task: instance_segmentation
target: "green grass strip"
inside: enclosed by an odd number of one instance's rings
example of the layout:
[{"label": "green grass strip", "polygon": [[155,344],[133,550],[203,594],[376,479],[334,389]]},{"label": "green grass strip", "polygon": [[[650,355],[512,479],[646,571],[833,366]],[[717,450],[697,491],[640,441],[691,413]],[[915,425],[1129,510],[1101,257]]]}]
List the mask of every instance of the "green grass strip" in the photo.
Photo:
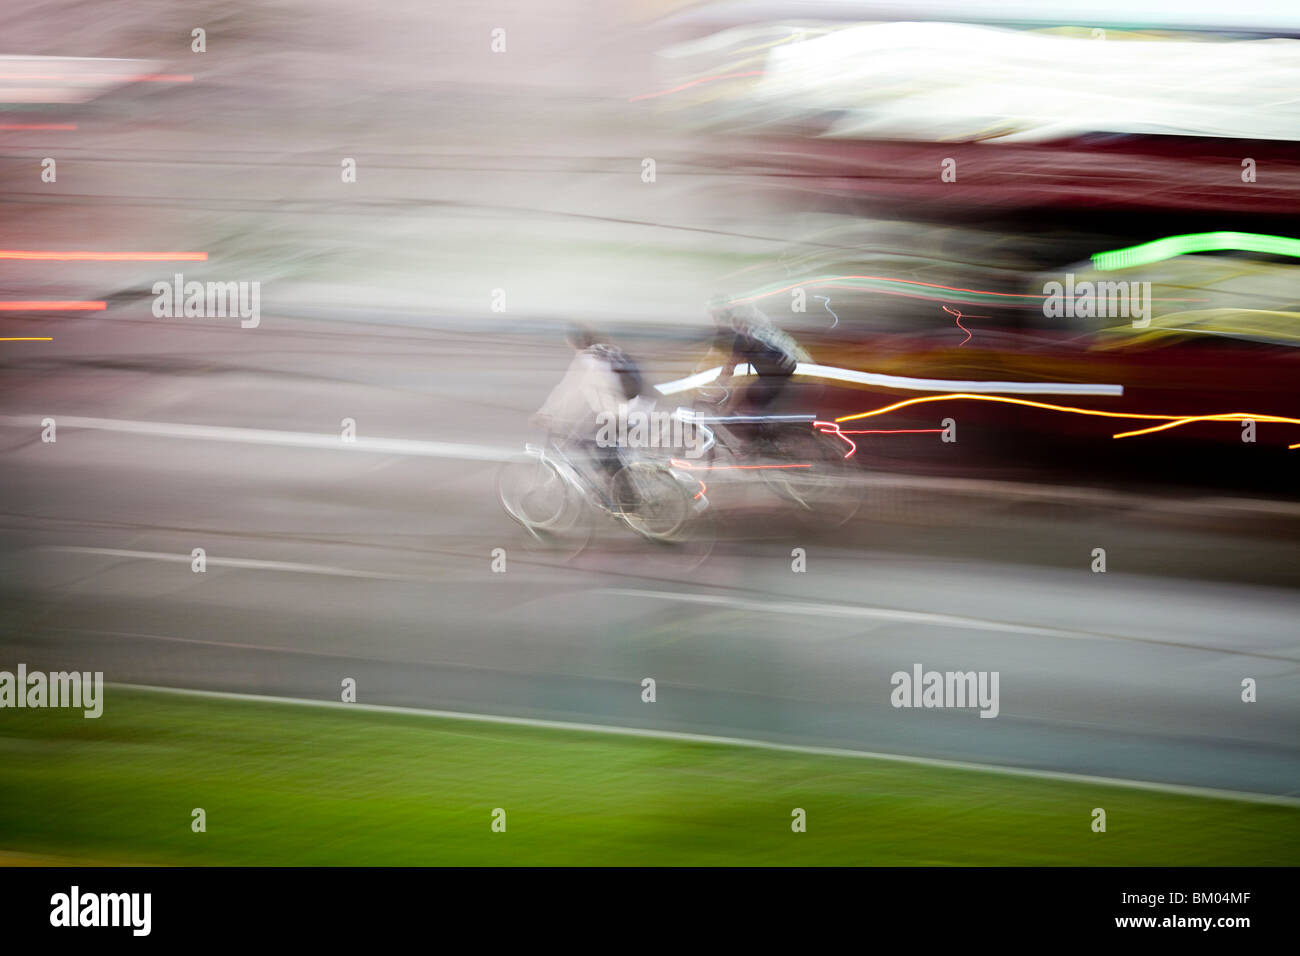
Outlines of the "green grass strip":
[{"label": "green grass strip", "polygon": [[[1290,807],[882,761],[370,711],[187,696],[110,687],[102,719],[85,720],[77,710],[0,710],[0,863],[29,861],[205,865],[662,865],[1291,865],[1300,855],[1300,811]],[[1095,806],[1107,812],[1107,833],[1093,833],[1090,826]],[[792,809],[807,812],[807,833],[791,832]],[[206,810],[207,832],[191,832],[191,810]],[[493,808],[506,810],[506,833],[491,832]]]}]

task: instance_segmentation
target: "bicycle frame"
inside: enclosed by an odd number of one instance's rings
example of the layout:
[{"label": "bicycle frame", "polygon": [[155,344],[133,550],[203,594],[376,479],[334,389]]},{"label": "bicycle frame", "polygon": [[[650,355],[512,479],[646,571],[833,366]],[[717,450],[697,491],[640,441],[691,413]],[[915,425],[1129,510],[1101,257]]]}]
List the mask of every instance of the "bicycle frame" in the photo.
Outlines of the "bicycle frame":
[{"label": "bicycle frame", "polygon": [[544,444],[525,443],[525,454],[538,458],[555,469],[565,483],[583,498],[589,500],[593,496],[607,508],[612,503],[604,492],[572,462],[552,436],[548,435]]},{"label": "bicycle frame", "polygon": [[733,459],[738,459],[749,450],[748,443],[736,435],[731,426],[737,425],[788,424],[805,424],[811,427],[816,420],[815,414],[759,415],[712,415],[702,414],[687,406],[681,406],[675,411],[678,416],[704,430],[709,435],[703,451],[710,453],[717,444],[727,451]]}]

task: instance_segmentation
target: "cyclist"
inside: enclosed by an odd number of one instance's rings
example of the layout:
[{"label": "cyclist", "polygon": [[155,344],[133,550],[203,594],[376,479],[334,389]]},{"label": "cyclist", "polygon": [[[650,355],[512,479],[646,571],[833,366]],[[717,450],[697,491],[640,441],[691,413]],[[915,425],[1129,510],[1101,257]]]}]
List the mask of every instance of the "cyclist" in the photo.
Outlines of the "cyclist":
[{"label": "cyclist", "polygon": [[711,351],[722,356],[722,371],[714,384],[730,388],[735,378],[735,366],[743,364],[749,366],[753,379],[744,389],[735,388],[725,409],[741,415],[763,415],[786,390],[799,362],[808,362],[810,358],[791,336],[773,324],[767,316],[751,303],[735,304],[723,297],[715,297],[710,304],[710,313],[716,328]]},{"label": "cyclist", "polygon": [[556,439],[588,460],[609,480],[624,463],[618,446],[596,441],[603,423],[617,420],[618,416],[648,400],[639,398],[643,388],[642,376],[636,362],[620,348],[603,340],[588,327],[575,323],[570,325],[566,338],[576,354],[564,376],[532,419],[533,423],[547,429]]}]

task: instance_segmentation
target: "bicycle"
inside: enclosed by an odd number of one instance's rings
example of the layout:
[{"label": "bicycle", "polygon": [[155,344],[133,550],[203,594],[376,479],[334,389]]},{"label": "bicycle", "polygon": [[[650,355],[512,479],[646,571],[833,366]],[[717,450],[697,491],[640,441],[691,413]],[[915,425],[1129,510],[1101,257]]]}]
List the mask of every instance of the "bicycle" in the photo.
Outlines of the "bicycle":
[{"label": "bicycle", "polygon": [[[711,435],[701,471],[737,469],[756,473],[772,492],[795,507],[802,518],[815,524],[838,527],[853,518],[862,500],[851,459],[857,447],[833,422],[820,420],[813,414],[761,415],[710,415],[691,410],[692,421]],[[714,410],[725,403],[730,390],[720,386],[699,388],[696,392],[703,405]],[[741,439],[735,429],[749,427],[763,430],[757,438]],[[718,463],[724,454],[732,463]]]},{"label": "bicycle", "polygon": [[539,541],[543,536],[561,537],[573,533],[593,508],[616,520],[641,537],[658,543],[670,543],[684,539],[691,521],[708,506],[702,484],[668,462],[636,459],[623,463],[611,477],[607,488],[592,476],[591,470],[578,464],[550,434],[542,445],[527,443],[523,454],[504,463],[498,475],[498,498],[507,514]]}]

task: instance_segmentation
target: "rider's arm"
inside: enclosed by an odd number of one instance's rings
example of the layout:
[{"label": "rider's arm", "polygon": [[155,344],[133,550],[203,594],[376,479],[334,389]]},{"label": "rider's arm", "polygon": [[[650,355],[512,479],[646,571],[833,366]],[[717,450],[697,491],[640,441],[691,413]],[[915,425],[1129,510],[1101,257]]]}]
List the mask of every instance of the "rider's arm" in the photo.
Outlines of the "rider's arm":
[{"label": "rider's arm", "polygon": [[735,335],[729,331],[720,330],[715,335],[704,358],[695,371],[700,372],[716,367],[722,368],[714,384],[726,385],[730,382],[735,364]]}]

